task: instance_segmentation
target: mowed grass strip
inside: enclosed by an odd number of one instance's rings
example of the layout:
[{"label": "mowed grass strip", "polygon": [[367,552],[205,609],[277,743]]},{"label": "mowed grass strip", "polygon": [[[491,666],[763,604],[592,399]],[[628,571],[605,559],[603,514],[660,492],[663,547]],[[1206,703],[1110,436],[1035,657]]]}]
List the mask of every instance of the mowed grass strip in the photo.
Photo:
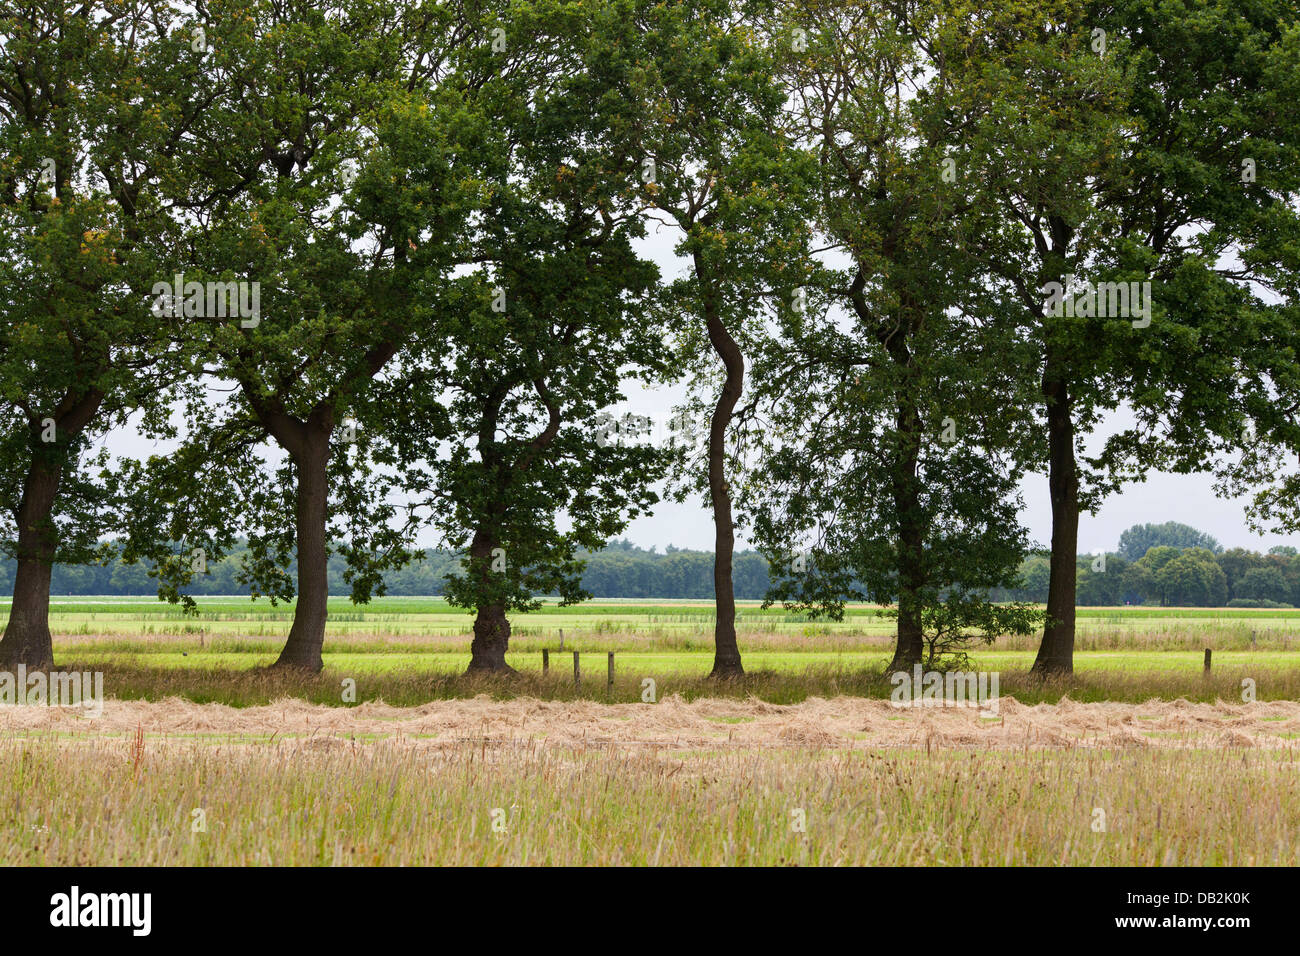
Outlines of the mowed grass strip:
[{"label": "mowed grass strip", "polygon": [[[881,658],[874,667],[855,663],[768,662],[767,668],[752,658],[744,679],[720,682],[708,679],[711,655],[694,655],[687,661],[663,655],[617,655],[613,689],[607,688],[607,661],[603,654],[582,658],[582,684],[574,685],[571,658],[553,658],[550,673],[542,675],[539,664],[515,661],[520,673],[506,679],[463,675],[468,655],[444,654],[420,667],[412,655],[399,655],[388,661],[378,655],[326,656],[326,670],[316,675],[277,672],[266,667],[274,656],[250,656],[231,661],[228,656],[158,661],[158,655],[135,659],[108,655],[64,661],[61,670],[102,670],[106,697],[133,700],[160,700],[170,697],[242,707],[266,704],[287,696],[336,707],[381,700],[395,706],[414,706],[428,701],[485,695],[499,699],[534,697],[545,700],[592,700],[629,703],[642,701],[651,688],[656,699],[674,693],[690,701],[705,697],[754,698],[771,703],[790,704],[816,697],[850,696],[888,698],[895,691]],[[1000,662],[976,662],[998,674],[998,693],[1028,703],[1053,703],[1066,696],[1073,700],[1142,702],[1152,699],[1242,703],[1248,686],[1257,700],[1300,700],[1300,661],[1275,659],[1282,655],[1257,654],[1244,661],[1222,660],[1207,679],[1196,662],[1184,661],[1177,667],[1163,666],[1170,653],[1148,667],[1132,667],[1123,658],[1098,660],[1095,667],[1080,654],[1073,677],[1044,681],[1029,673],[1032,657]]]},{"label": "mowed grass strip", "polygon": [[498,865],[529,864],[682,865],[1295,865],[1300,861],[1300,766],[1293,753],[1234,751],[823,752],[812,750],[624,754],[599,748],[497,748],[323,739],[201,745],[185,741],[0,739],[0,772],[8,783],[0,798],[0,865]]}]

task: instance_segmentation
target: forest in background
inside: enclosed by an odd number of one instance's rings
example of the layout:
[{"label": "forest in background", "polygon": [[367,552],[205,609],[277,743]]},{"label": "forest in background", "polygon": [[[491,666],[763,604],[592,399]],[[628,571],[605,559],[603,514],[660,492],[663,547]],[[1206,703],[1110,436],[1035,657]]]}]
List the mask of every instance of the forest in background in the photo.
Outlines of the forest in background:
[{"label": "forest in background", "polygon": [[[1137,525],[1122,534],[1117,551],[1078,557],[1078,603],[1083,606],[1125,605],[1271,607],[1300,606],[1300,555],[1294,547],[1278,545],[1265,554],[1241,548],[1225,549],[1212,537],[1184,524]],[[604,550],[584,555],[583,588],[596,598],[712,600],[713,552],[668,547],[663,551],[641,548],[626,540],[614,540]],[[143,564],[127,564],[115,559],[103,565],[55,566],[51,591],[59,596],[154,596],[158,586]],[[438,596],[445,593],[444,576],[458,569],[460,558],[452,552],[427,549],[422,559],[385,576],[386,593],[395,596]],[[250,589],[237,578],[247,547],[242,545],[227,557],[210,563],[206,573],[196,578],[190,592],[195,595],[246,595]],[[992,601],[1046,601],[1050,559],[1045,551],[1035,551],[1021,563],[1021,588],[990,590]],[[770,584],[767,560],[755,550],[737,552],[734,573],[737,599],[764,600]],[[345,561],[335,554],[330,560],[330,589],[344,594]],[[0,561],[0,593],[12,590],[14,561]]]}]

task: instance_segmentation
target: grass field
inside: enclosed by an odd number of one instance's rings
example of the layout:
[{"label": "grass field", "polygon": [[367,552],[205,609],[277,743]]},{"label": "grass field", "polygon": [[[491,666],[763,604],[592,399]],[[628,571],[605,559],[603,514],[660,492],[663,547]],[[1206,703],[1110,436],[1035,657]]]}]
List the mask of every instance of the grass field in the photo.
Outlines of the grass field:
[{"label": "grass field", "polygon": [[[110,696],[155,699],[173,694],[240,705],[265,703],[287,693],[321,703],[343,703],[340,691],[344,679],[356,681],[358,702],[380,699],[405,705],[475,693],[637,701],[645,678],[686,697],[726,694],[784,702],[835,694],[887,696],[891,689],[884,672],[891,651],[893,622],[872,607],[852,606],[840,622],[809,620],[807,615],[741,602],[737,627],[749,679],[722,689],[705,680],[712,664],[712,606],[695,602],[592,602],[567,609],[549,603],[536,613],[514,615],[510,660],[522,677],[509,685],[460,679],[468,660],[471,616],[434,598],[384,598],[357,608],[344,599],[333,599],[324,657],[326,672],[318,678],[277,677],[261,671],[275,659],[291,624],[292,606],[228,598],[201,599],[197,616],[155,601],[135,599],[63,599],[52,605],[51,621],[59,667],[103,670]],[[1300,610],[1186,609],[1136,608],[1080,608],[1075,678],[1045,685],[1027,677],[1037,643],[1036,635],[1006,639],[973,652],[974,667],[1002,674],[1003,690],[1022,699],[1141,700],[1148,698],[1240,699],[1242,679],[1254,680],[1259,699],[1300,698]],[[574,687],[570,650],[580,652],[581,686]],[[607,653],[616,653],[614,688],[607,687]],[[1212,678],[1203,675],[1203,650],[1214,649]],[[550,672],[542,674],[542,649],[550,650]]]},{"label": "grass field", "polygon": [[348,710],[286,701],[270,707],[241,709],[176,702],[110,704],[94,727],[75,715],[40,716],[0,709],[0,772],[10,784],[0,795],[0,864],[323,864],[806,864],[1295,865],[1300,859],[1300,704],[1022,705],[1006,700],[997,720],[968,711],[898,713],[885,702],[840,697],[787,707],[752,702],[668,699],[656,705],[479,700],[439,702],[408,710],[370,704]]},{"label": "grass field", "polygon": [[[669,760],[653,755],[612,755],[600,750],[483,756],[472,746],[420,760],[408,749],[383,746],[293,754],[275,746],[173,747],[145,756],[135,773],[122,745],[79,749],[33,744],[0,750],[0,773],[20,783],[0,798],[6,817],[0,863],[52,865],[341,865],[365,864],[794,865],[1297,865],[1296,820],[1300,813],[1297,763],[1223,753],[1104,755],[1064,752],[977,756],[955,752],[828,755],[822,752],[692,754]],[[1092,832],[1096,811],[1106,813],[1106,832]]]},{"label": "grass field", "polygon": [[[181,637],[214,641],[284,639],[292,622],[292,605],[233,598],[199,598],[197,615],[185,615],[180,608],[149,599],[55,598],[51,608],[51,628],[58,637],[91,639]],[[1194,649],[1207,638],[1242,649],[1255,645],[1300,648],[1300,609],[1278,610],[1195,608],[1079,608],[1079,649]],[[632,649],[649,641],[659,650],[703,650],[711,648],[712,605],[686,601],[647,602],[596,600],[568,608],[549,603],[536,612],[512,615],[512,646],[524,651],[557,644],[562,631],[568,644],[595,641],[604,649]],[[471,615],[436,598],[383,598],[359,607],[342,598],[331,598],[328,631],[331,646],[403,644],[467,646]],[[850,605],[842,621],[811,620],[808,615],[738,601],[737,628],[756,649],[845,650],[887,645],[894,623],[872,606]],[[1034,649],[1036,637],[1006,639],[1007,649]]]},{"label": "grass field", "polygon": [[[710,680],[712,608],[693,602],[600,602],[515,616],[510,661],[520,674],[508,681],[465,678],[471,619],[438,600],[387,598],[363,609],[335,600],[320,676],[267,672],[289,628],[292,608],[231,599],[201,601],[199,616],[141,600],[58,601],[51,611],[58,668],[103,670],[107,701],[100,717],[54,707],[0,707],[0,864],[589,864],[1296,865],[1300,858],[1300,611],[1130,608],[1081,609],[1074,677],[1045,683],[1028,674],[1037,640],[1030,636],[975,649],[974,667],[1000,674],[999,709],[893,709],[886,673],[892,622],[861,606],[834,623],[744,604],[738,627],[748,677],[722,686]],[[582,683],[575,687],[570,650],[581,652]],[[615,652],[615,683],[606,686],[609,651]],[[1206,647],[1214,649],[1213,672],[1202,672]],[[656,684],[653,704],[643,698],[647,678]],[[541,673],[542,649],[550,650],[551,670]],[[1258,699],[1243,703],[1243,680]]]}]

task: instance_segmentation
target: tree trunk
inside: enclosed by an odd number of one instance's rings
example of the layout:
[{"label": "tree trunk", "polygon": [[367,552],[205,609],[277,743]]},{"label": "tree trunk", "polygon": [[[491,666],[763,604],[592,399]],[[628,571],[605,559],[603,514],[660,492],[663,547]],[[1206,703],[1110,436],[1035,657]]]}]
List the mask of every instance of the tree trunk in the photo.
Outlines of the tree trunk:
[{"label": "tree trunk", "polygon": [[921,662],[924,651],[923,633],[920,616],[920,608],[914,595],[901,590],[899,598],[899,611],[895,653],[888,667],[888,672],[910,671],[914,664]]},{"label": "tree trunk", "polygon": [[492,604],[478,609],[473,626],[473,638],[471,648],[471,661],[466,673],[511,674],[517,673],[505,660],[511,627],[503,604]]},{"label": "tree trunk", "polygon": [[[925,524],[921,515],[918,470],[923,427],[919,412],[909,398],[906,380],[898,392],[896,423],[899,445],[892,478],[894,503],[898,519],[899,545],[899,581],[897,643],[889,671],[908,670],[922,659],[924,648],[921,591],[926,582],[924,555]],[[900,335],[889,343],[890,350],[904,375],[910,362],[910,353]]]},{"label": "tree trunk", "polygon": [[9,619],[0,642],[0,663],[14,665],[21,663],[30,668],[47,668],[53,665],[52,641],[48,625],[50,587],[53,563],[58,543],[57,531],[51,519],[67,461],[69,441],[77,436],[96,415],[104,399],[104,393],[94,386],[83,391],[66,393],[55,410],[56,442],[50,443],[43,438],[44,425],[34,420],[31,424],[31,462],[15,517],[18,531],[15,580]]},{"label": "tree trunk", "polygon": [[1043,639],[1031,672],[1043,675],[1072,674],[1075,631],[1075,613],[1079,511],[1079,482],[1075,455],[1071,395],[1050,351],[1045,366],[1043,384],[1049,439],[1049,483],[1052,511],[1052,534],[1047,609]]},{"label": "tree trunk", "polygon": [[292,625],[286,644],[274,666],[278,668],[306,669],[317,673],[323,668],[322,651],[328,612],[328,564],[327,541],[329,428],[303,428],[301,443],[293,457],[297,473],[296,505],[297,597]]},{"label": "tree trunk", "polygon": [[922,609],[919,590],[923,583],[923,548],[921,531],[911,522],[909,527],[907,522],[900,535],[900,565],[897,638],[895,654],[889,666],[889,671],[910,670],[914,664],[921,662],[924,650],[924,640],[921,613]]},{"label": "tree trunk", "polygon": [[722,679],[740,678],[744,673],[736,635],[733,560],[735,537],[731,495],[725,472],[726,437],[735,407],[743,392],[744,360],[739,347],[722,322],[715,291],[709,281],[702,256],[695,252],[697,279],[705,290],[703,309],[710,342],[725,367],[725,381],[711,420],[708,454],[709,490],[715,525],[715,551],[714,574],[715,600],[715,661],[710,677]]},{"label": "tree trunk", "polygon": [[23,495],[16,515],[18,530],[15,578],[10,615],[0,643],[0,663],[7,665],[23,664],[30,668],[47,668],[53,665],[52,640],[48,624],[50,588],[53,561],[57,546],[57,533],[50,519],[61,480],[61,467],[43,459],[39,451],[34,456],[24,486]]},{"label": "tree trunk", "polygon": [[[504,604],[493,602],[478,607],[474,623],[470,663],[465,674],[511,675],[517,672],[505,661],[511,629]],[[498,543],[496,536],[488,529],[478,528],[470,546],[470,557],[478,562],[480,593],[491,593],[491,562]]]}]

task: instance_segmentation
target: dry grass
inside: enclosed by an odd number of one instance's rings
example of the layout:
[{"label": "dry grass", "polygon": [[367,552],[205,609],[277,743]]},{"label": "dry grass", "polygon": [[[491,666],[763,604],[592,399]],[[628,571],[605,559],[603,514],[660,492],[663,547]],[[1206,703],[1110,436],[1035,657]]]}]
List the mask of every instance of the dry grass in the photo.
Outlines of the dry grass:
[{"label": "dry grass", "polygon": [[174,698],[158,702],[108,700],[100,717],[88,718],[76,708],[0,707],[0,734],[56,736],[72,740],[121,737],[138,749],[140,736],[241,740],[298,737],[321,739],[417,741],[420,749],[443,749],[467,743],[509,749],[529,749],[541,740],[549,747],[681,750],[803,748],[848,750],[962,748],[1021,750],[1028,748],[1243,748],[1300,751],[1300,701],[1280,701],[1239,704],[1152,700],[1141,704],[1062,702],[1028,705],[1004,696],[993,714],[988,707],[897,707],[886,701],[853,697],[815,698],[786,707],[752,699],[702,698],[691,702],[673,694],[655,704],[606,704],[588,701],[564,702],[526,698],[504,701],[481,697],[436,701],[405,709],[375,701],[348,708],[312,704],[289,697],[266,706],[235,708]]},{"label": "dry grass", "polygon": [[[625,663],[619,664],[613,691],[607,690],[604,655],[584,661],[584,683],[575,689],[569,660],[555,657],[550,675],[525,670],[510,679],[467,677],[459,673],[406,667],[377,671],[328,668],[319,675],[284,673],[265,668],[148,666],[144,663],[101,663],[94,661],[60,660],[59,669],[66,671],[103,671],[106,693],[112,698],[150,700],[179,697],[200,703],[218,702],[240,707],[264,705],[290,695],[312,703],[342,706],[343,680],[355,679],[357,702],[384,700],[397,706],[415,706],[433,700],[464,698],[485,694],[500,699],[533,697],[559,701],[588,700],[631,703],[642,700],[642,679],[653,675],[659,696],[675,694],[687,700],[707,698],[742,699],[755,697],[771,703],[791,704],[813,697],[857,696],[888,699],[893,688],[883,668],[793,665],[787,670],[753,670],[740,680],[724,682],[653,669],[643,674]],[[1077,674],[1067,679],[1044,681],[1028,673],[1027,667],[998,669],[1001,693],[1026,703],[1055,702],[1066,696],[1078,701],[1119,701],[1135,703],[1155,698],[1206,701],[1242,699],[1242,679],[1253,680],[1258,700],[1300,700],[1300,667],[1276,665],[1265,653],[1249,666],[1217,666],[1209,679],[1199,671],[1161,669],[1158,662],[1133,669],[1114,668]]]},{"label": "dry grass", "polygon": [[1294,865],[1300,861],[1300,754],[1291,739],[1300,725],[1300,704],[1204,705],[1190,703],[1021,705],[1004,699],[1000,723],[958,710],[898,712],[883,702],[844,698],[780,707],[758,701],[664,701],[653,706],[479,699],[400,709],[374,703],[347,710],[283,701],[266,708],[109,701],[100,720],[35,707],[0,709],[0,772],[9,784],[0,796],[0,864],[941,864]]},{"label": "dry grass", "polygon": [[[884,666],[870,667],[865,652],[886,653],[891,641],[871,617],[837,626],[748,619],[741,640],[746,652],[779,652],[740,681],[719,684],[694,675],[712,647],[699,615],[671,608],[631,620],[540,614],[512,640],[516,666],[533,667],[564,626],[569,648],[632,653],[607,692],[603,654],[583,657],[585,681],[575,689],[566,657],[506,681],[460,677],[469,640],[459,620],[339,613],[327,645],[329,669],[317,676],[283,674],[251,666],[279,649],[288,612],[197,624],[88,612],[57,640],[60,670],[103,670],[109,699],[99,719],[53,708],[0,708],[0,865],[239,864],[781,864],[1296,865],[1300,860],[1300,681],[1289,620],[1184,620],[1118,612],[1081,625],[1077,649],[1100,653],[1073,679],[1043,683],[1005,654],[980,666],[999,670],[1001,698],[995,719],[966,708],[893,709]],[[1217,656],[1211,678],[1173,653],[1206,647],[1255,653]],[[804,663],[826,651],[858,653],[854,666]],[[640,703],[644,676],[656,677],[659,703]],[[1036,649],[1033,637],[999,642],[999,651]],[[1259,703],[1241,704],[1243,678],[1254,680]],[[355,677],[358,705],[342,701],[343,679]]]}]

